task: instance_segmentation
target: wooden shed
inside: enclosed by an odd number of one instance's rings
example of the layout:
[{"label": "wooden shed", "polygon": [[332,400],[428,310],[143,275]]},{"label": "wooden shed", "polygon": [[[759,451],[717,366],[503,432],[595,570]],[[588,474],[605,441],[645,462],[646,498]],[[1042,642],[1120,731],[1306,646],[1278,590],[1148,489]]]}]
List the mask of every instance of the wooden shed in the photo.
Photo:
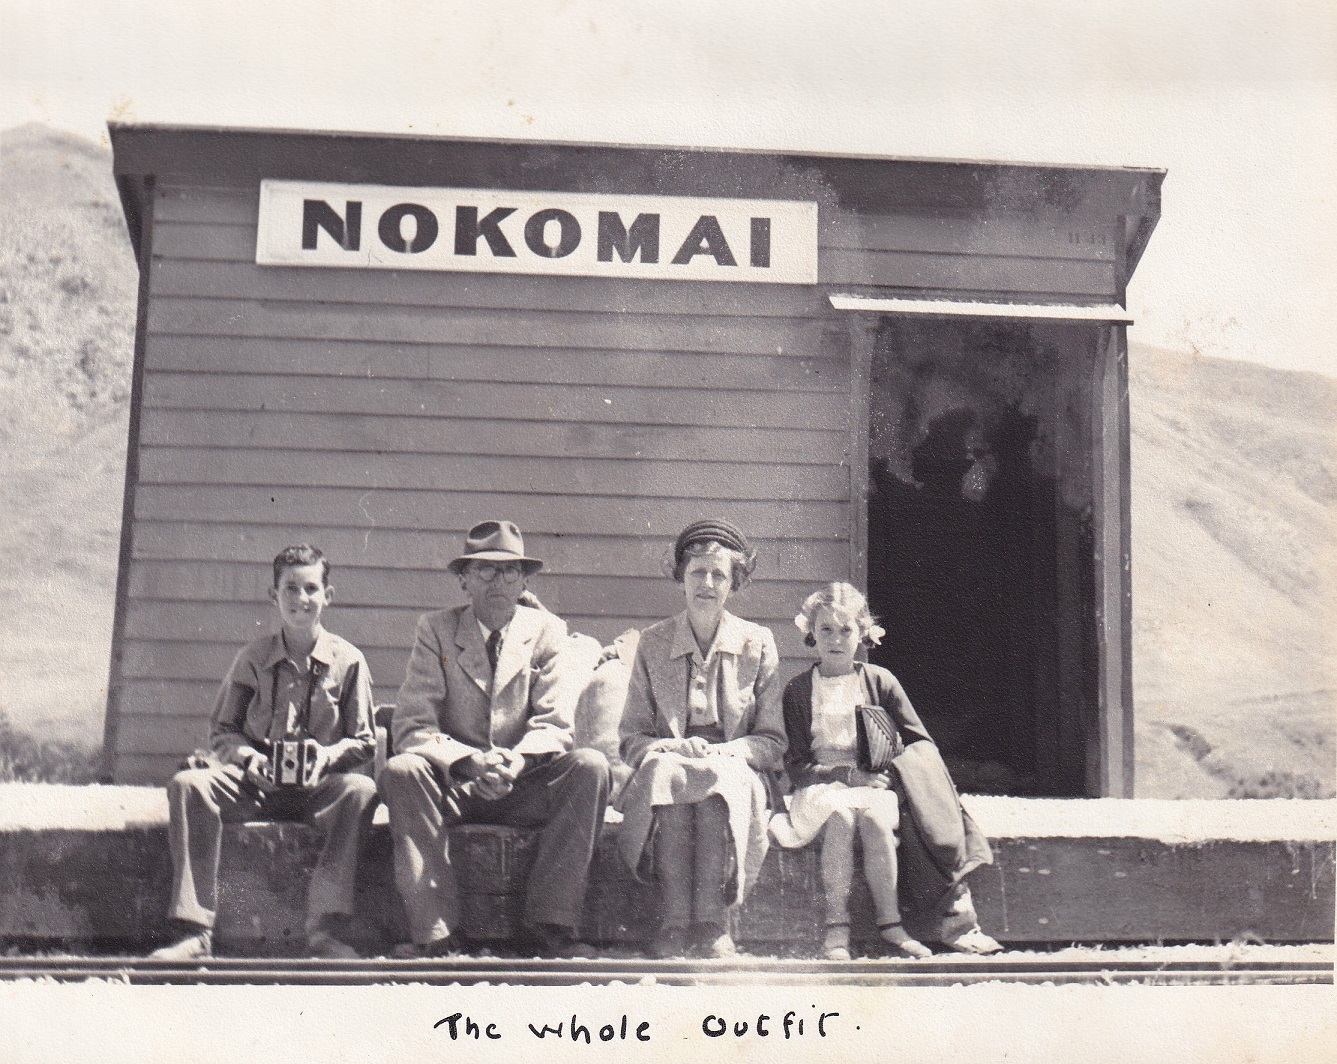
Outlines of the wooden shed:
[{"label": "wooden shed", "polygon": [[757,582],[734,600],[739,613],[774,629],[788,676],[808,660],[791,619],[811,588],[835,578],[865,586],[890,635],[873,656],[898,673],[966,788],[1032,795],[1132,795],[1126,286],[1158,218],[1162,171],[329,133],[112,125],[115,171],[141,274],[124,524],[106,734],[108,770],[120,782],[161,782],[204,736],[212,695],[236,648],[267,624],[268,560],[286,543],[315,542],[331,557],[338,596],[329,624],[366,651],[380,699],[394,698],[419,612],[459,602],[458,583],[443,569],[470,524],[489,516],[515,519],[545,566],[533,589],[575,629],[605,640],[678,610],[682,592],[661,573],[670,539],[685,522],[716,514],[738,522],[759,544]]}]

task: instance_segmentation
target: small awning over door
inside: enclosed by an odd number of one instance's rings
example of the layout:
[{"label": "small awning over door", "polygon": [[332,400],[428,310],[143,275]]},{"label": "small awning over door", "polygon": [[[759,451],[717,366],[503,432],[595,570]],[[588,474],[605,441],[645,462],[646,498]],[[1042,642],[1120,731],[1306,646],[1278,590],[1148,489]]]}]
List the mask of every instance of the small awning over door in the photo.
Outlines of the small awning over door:
[{"label": "small awning over door", "polygon": [[910,298],[882,298],[859,295],[834,293],[829,296],[831,305],[838,310],[878,313],[898,313],[958,317],[993,317],[1072,321],[1079,320],[1130,325],[1133,319],[1123,307],[1112,304],[1090,306],[943,300]]}]

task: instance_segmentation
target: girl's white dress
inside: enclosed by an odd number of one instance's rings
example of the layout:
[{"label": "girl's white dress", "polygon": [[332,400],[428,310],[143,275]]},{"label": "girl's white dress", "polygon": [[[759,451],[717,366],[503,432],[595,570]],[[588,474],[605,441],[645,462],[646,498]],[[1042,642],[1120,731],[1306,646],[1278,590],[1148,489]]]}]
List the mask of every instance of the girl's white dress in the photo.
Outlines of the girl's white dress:
[{"label": "girl's white dress", "polygon": [[[898,817],[899,800],[895,791],[830,781],[801,787],[790,796],[788,812],[774,815],[769,830],[777,843],[786,848],[801,848],[819,835],[832,813],[839,809],[862,810],[876,805],[884,807],[888,817]],[[812,750],[814,762],[828,766],[857,766],[856,706],[867,700],[864,684],[857,671],[836,677],[824,677],[815,666],[812,675]]]}]

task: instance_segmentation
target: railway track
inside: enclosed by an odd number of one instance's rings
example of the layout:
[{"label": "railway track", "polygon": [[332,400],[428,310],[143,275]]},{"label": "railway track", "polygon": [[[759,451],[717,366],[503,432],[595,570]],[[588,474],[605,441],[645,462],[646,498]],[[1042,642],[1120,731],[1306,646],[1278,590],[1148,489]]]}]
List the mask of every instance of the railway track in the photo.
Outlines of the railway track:
[{"label": "railway track", "polygon": [[663,961],[606,959],[549,961],[506,958],[462,958],[433,961],[369,960],[349,961],[219,958],[188,964],[136,958],[0,958],[0,981],[37,979],[64,982],[102,980],[139,985],[171,984],[353,986],[391,984],[465,985],[490,984],[557,985],[591,984],[941,986],[997,981],[1034,984],[1151,984],[1155,985],[1334,984],[1334,965],[1316,960],[1256,960],[1235,962],[1199,960],[1135,960],[1106,957],[1063,961],[1028,954],[1016,957],[964,958],[955,956],[914,961],[881,959],[840,962],[740,958],[732,961]]}]

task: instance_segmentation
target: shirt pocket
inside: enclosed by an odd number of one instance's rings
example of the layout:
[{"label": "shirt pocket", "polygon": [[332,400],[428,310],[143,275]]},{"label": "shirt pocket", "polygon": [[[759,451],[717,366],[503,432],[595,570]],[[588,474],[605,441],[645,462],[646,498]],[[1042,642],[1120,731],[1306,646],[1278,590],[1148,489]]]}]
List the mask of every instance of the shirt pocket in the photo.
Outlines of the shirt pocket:
[{"label": "shirt pocket", "polygon": [[308,726],[313,736],[323,741],[345,737],[344,723],[340,715],[340,705],[342,690],[343,670],[327,667],[313,685]]}]

